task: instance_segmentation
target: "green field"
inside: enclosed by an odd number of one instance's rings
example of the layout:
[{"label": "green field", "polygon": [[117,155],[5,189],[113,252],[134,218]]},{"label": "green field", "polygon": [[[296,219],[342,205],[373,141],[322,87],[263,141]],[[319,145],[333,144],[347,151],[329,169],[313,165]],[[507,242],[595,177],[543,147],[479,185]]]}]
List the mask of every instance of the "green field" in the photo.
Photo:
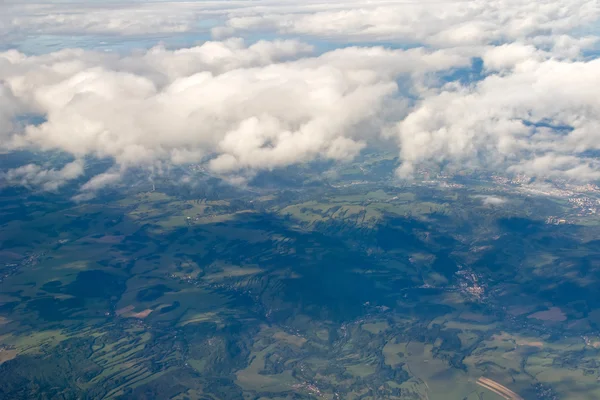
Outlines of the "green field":
[{"label": "green field", "polygon": [[566,206],[559,202],[518,198],[513,207],[501,210],[482,207],[477,188],[444,190],[372,184],[230,195],[214,194],[211,198],[169,191],[126,191],[88,204],[52,203],[24,197],[17,214],[13,199],[0,204],[2,214],[0,262],[0,374],[0,398],[21,399],[33,398],[150,399],[452,399],[463,400],[500,399],[499,395],[477,383],[482,376],[526,399],[599,399],[597,361],[600,354],[600,304],[593,299],[600,265],[592,261],[599,251],[594,241],[596,226],[542,225],[530,218],[542,209],[556,214]]}]

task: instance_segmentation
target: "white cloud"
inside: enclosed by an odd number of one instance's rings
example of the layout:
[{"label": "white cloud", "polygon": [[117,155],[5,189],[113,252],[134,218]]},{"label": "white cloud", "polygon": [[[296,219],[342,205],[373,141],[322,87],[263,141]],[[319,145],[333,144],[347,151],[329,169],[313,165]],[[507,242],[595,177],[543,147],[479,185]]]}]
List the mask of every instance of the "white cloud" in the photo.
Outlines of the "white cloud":
[{"label": "white cloud", "polygon": [[488,196],[481,196],[482,202],[484,205],[489,206],[499,206],[504,204],[508,201],[505,198],[496,196],[490,196],[492,195]]},{"label": "white cloud", "polygon": [[132,35],[148,35],[167,34],[198,31],[200,22],[219,14],[223,6],[215,3],[201,2],[143,2],[133,1],[111,2],[38,2],[19,1],[18,3],[8,3],[0,6],[2,10],[0,17],[0,35],[31,35],[35,34],[46,35],[54,34],[73,35],[79,34]]},{"label": "white cloud", "polygon": [[30,188],[40,188],[46,191],[55,191],[65,184],[74,179],[78,178],[84,174],[84,163],[80,160],[76,160],[67,164],[60,169],[46,169],[35,164],[29,164],[2,172],[0,172],[0,183],[13,186],[22,186]]},{"label": "white cloud", "polygon": [[343,41],[357,41],[372,42],[381,41],[425,44],[439,47],[470,46],[512,41],[520,39],[561,35],[597,20],[600,15],[598,3],[594,0],[544,0],[533,2],[518,0],[431,1],[415,2],[358,0],[341,2],[311,2],[298,6],[292,6],[289,2],[267,3],[251,8],[232,9],[225,24],[212,30],[217,37],[253,30],[257,31],[274,30],[282,34],[309,35]]},{"label": "white cloud", "polygon": [[112,171],[114,172],[107,172],[97,175],[92,178],[81,187],[81,191],[95,191],[115,183],[119,181],[122,175],[118,172]]},{"label": "white cloud", "polygon": [[475,46],[526,40],[553,47],[558,51],[575,51],[590,44],[568,35],[597,21],[600,16],[600,8],[596,0],[543,0],[532,2],[521,0],[451,0],[414,2],[379,0],[347,0],[343,2],[323,0],[304,2],[262,0],[252,1],[161,1],[143,2],[130,0],[116,2],[77,1],[43,2],[22,1],[4,4],[0,13],[0,37],[10,40],[38,35],[89,36],[135,36],[140,37],[212,32],[216,39],[255,33],[275,35],[309,36],[346,43],[373,42],[423,44],[433,47]]},{"label": "white cloud", "polygon": [[[552,60],[536,61],[534,57],[516,57],[523,60],[503,75],[492,75],[472,86],[448,86],[438,94],[424,99],[397,127],[403,164],[399,170],[400,175],[410,175],[415,166],[446,161],[455,167],[491,167],[499,170],[509,167],[511,171],[527,173],[536,176],[546,176],[585,180],[599,178],[594,160],[582,156],[585,151],[600,150],[600,100],[596,94],[596,88],[600,86],[600,59],[582,62]],[[515,57],[506,57],[504,67],[514,63]],[[494,68],[500,65],[491,56]]]},{"label": "white cloud", "polygon": [[482,58],[487,71],[489,72],[496,71],[500,71],[513,68],[519,63],[530,60],[536,60],[540,61],[548,57],[545,54],[532,45],[527,45],[516,42],[514,43],[506,44],[489,48],[484,51]]},{"label": "white cloud", "polygon": [[[79,158],[89,155],[113,158],[122,169],[131,166],[152,166],[159,162],[180,163],[200,162],[204,157],[212,158],[209,166],[218,173],[235,173],[246,170],[270,169],[319,158],[341,160],[352,158],[362,149],[369,138],[378,135],[377,118],[386,105],[386,100],[397,94],[397,78],[468,65],[468,58],[445,51],[391,50],[379,47],[338,49],[315,57],[305,57],[311,47],[295,41],[259,42],[248,47],[235,39],[224,42],[209,42],[195,48],[172,51],[156,48],[144,53],[122,57],[80,50],[68,50],[40,56],[26,56],[15,51],[0,54],[0,75],[8,95],[28,113],[42,115],[46,121],[38,125],[29,125],[2,143],[6,149],[27,148],[65,151]],[[368,121],[375,130],[360,129]]]},{"label": "white cloud", "polygon": [[[287,0],[163,2],[125,0],[118,2],[23,2],[0,5],[0,37],[10,46],[26,36],[32,40],[49,36],[169,37],[181,33],[212,32],[216,38],[248,35],[275,38],[248,44],[239,38],[210,41],[194,47],[171,50],[161,46],[122,54],[69,49],[33,56],[13,50],[0,53],[0,150],[28,149],[65,151],[79,160],[89,155],[115,159],[115,170],[93,178],[83,186],[82,197],[117,180],[128,167],[162,168],[174,164],[204,162],[215,172],[239,180],[255,172],[318,159],[349,160],[381,134],[397,138],[400,148],[400,176],[410,176],[417,167],[440,163],[454,169],[486,168],[543,177],[583,180],[599,179],[600,166],[587,152],[600,150],[600,104],[595,89],[600,86],[600,60],[584,58],[581,51],[598,45],[597,27],[600,11],[597,0],[494,0],[405,2],[381,0],[311,1],[300,3]],[[5,182],[44,186],[51,190],[69,180],[69,172],[31,165],[2,173]],[[472,57],[481,57],[484,64],[480,82],[444,81],[436,72],[469,67]],[[23,126],[21,116],[40,117],[45,122]],[[344,47],[317,54],[324,41]],[[393,50],[372,44],[416,46],[411,50]]]}]

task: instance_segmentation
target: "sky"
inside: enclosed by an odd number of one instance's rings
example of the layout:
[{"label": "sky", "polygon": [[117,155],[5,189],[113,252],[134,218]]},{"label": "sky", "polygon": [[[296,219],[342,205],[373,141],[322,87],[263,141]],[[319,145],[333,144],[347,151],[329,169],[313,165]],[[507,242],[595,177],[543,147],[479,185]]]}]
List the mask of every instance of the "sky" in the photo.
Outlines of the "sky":
[{"label": "sky", "polygon": [[24,150],[68,153],[74,161],[58,167],[43,160],[0,171],[1,183],[57,192],[66,184],[83,176],[90,157],[114,160],[114,166],[81,185],[82,196],[119,182],[131,167],[159,173],[176,165],[204,164],[213,174],[238,182],[258,172],[317,160],[350,161],[374,143],[386,142],[398,153],[397,178],[410,180],[419,168],[480,169],[503,174],[523,174],[538,178],[586,182],[600,180],[600,164],[595,155],[600,148],[600,58],[600,3],[596,0],[478,0],[398,1],[383,0],[305,1],[276,0],[228,1],[65,1],[0,0],[0,155]]}]

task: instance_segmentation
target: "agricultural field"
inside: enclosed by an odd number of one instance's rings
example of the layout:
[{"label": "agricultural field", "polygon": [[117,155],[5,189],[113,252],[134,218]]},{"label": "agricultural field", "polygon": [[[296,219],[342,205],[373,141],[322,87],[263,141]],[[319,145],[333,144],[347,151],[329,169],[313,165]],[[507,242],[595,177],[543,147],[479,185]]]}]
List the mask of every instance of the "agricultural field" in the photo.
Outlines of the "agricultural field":
[{"label": "agricultural field", "polygon": [[[490,187],[484,182],[464,188],[352,183],[357,170],[338,170],[339,184],[317,185],[307,181],[304,190],[255,189],[206,192],[182,191],[165,183],[163,189],[125,188],[81,204],[14,191],[2,194],[0,209],[0,398],[131,399],[398,399],[539,400],[600,398],[600,298],[596,295],[600,270],[597,226],[543,224],[544,216],[567,212],[564,202],[515,194],[512,202],[502,207],[485,207],[480,198]],[[379,160],[367,160],[362,170],[374,168]]]}]

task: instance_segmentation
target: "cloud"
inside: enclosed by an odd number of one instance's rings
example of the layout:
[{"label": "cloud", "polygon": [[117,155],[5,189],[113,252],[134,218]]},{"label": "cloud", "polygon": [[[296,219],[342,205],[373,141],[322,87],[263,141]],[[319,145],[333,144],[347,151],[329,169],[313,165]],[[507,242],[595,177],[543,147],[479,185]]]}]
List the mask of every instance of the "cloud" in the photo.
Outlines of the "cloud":
[{"label": "cloud", "polygon": [[47,169],[35,164],[29,164],[2,172],[0,172],[0,184],[14,186],[21,186],[36,189],[41,189],[47,191],[55,191],[70,181],[82,176],[84,172],[84,163],[80,160],[76,160],[67,164],[60,169]]},{"label": "cloud", "polygon": [[495,196],[481,196],[482,200],[482,203],[487,206],[499,206],[507,202],[506,198]]},{"label": "cloud", "polygon": [[8,87],[0,81],[0,143],[4,142],[6,139],[12,132],[14,128],[14,116],[20,114],[20,106],[16,98],[12,94]]},{"label": "cloud", "polygon": [[281,34],[296,35],[307,35],[341,41],[366,42],[383,41],[387,42],[421,44],[438,47],[470,46],[510,42],[521,39],[561,35],[596,21],[600,15],[599,7],[595,0],[545,0],[534,2],[527,2],[519,0],[471,1],[444,1],[398,2],[375,1],[313,2],[299,6],[293,6],[286,2],[262,4],[253,8],[232,9],[229,13],[226,23],[213,29],[213,34],[218,37],[249,31],[263,32],[273,30]]},{"label": "cloud", "polygon": [[488,72],[492,72],[501,71],[514,68],[518,64],[530,60],[535,60],[540,61],[546,59],[547,55],[532,45],[528,45],[516,42],[488,48],[483,52],[482,57],[485,67]]},{"label": "cloud", "polygon": [[76,35],[80,34],[89,35],[95,34],[112,35],[148,35],[167,34],[200,31],[200,22],[219,14],[219,9],[224,8],[215,4],[184,2],[143,2],[133,1],[111,2],[42,2],[20,1],[16,3],[4,5],[0,18],[0,34],[15,36],[20,35]]},{"label": "cloud", "polygon": [[[533,176],[558,177],[580,180],[598,179],[598,171],[596,159],[587,155],[600,149],[600,101],[595,93],[600,81],[600,59],[587,62],[549,59],[537,61],[535,56],[524,56],[530,49],[519,49],[517,56],[503,57],[503,64],[493,56],[486,59],[494,68],[514,66],[501,75],[491,75],[474,85],[447,85],[436,94],[423,99],[407,117],[396,126],[403,165],[399,169],[400,176],[409,176],[417,166],[434,163],[447,163],[456,168],[491,168],[529,174]],[[497,48],[492,52],[505,52],[507,48]]]},{"label": "cloud", "polygon": [[[24,149],[67,152],[79,161],[91,156],[115,160],[114,168],[82,185],[82,197],[115,182],[132,167],[156,171],[167,170],[173,165],[199,163],[231,181],[242,181],[258,171],[318,160],[348,161],[381,136],[397,139],[400,156],[399,177],[411,177],[416,169],[435,165],[450,169],[482,169],[556,179],[598,180],[600,167],[593,155],[600,150],[600,105],[595,89],[600,86],[600,61],[590,52],[598,43],[597,27],[600,11],[596,0],[542,0],[534,3],[517,0],[458,0],[415,2],[351,0],[340,2],[321,0],[301,3],[265,0],[249,2],[143,2],[128,0],[117,2],[23,2],[1,5],[0,32],[5,47],[19,47],[20,40],[54,37],[88,36],[92,49],[100,38],[169,38],[188,32],[188,38],[199,38],[211,31],[215,39],[189,48],[168,49],[160,44],[148,50],[114,53],[80,49],[64,49],[32,56],[13,49],[0,54],[0,152]],[[55,190],[71,178],[69,171],[32,164],[3,172],[3,181]],[[472,61],[483,61],[481,70],[471,69]]]},{"label": "cloud", "polygon": [[[307,56],[312,47],[297,41],[263,41],[247,46],[238,38],[222,42],[208,42],[198,47],[171,51],[158,47],[143,53],[123,56],[80,50],[67,50],[40,56],[27,56],[13,50],[0,55],[0,74],[6,98],[19,105],[24,113],[41,116],[43,123],[29,124],[6,139],[1,145],[6,149],[60,150],[79,158],[89,156],[113,158],[121,169],[142,166],[150,168],[164,162],[172,164],[209,161],[208,166],[220,174],[237,174],[246,170],[270,169],[318,159],[347,160],[355,156],[370,138],[379,135],[378,119],[389,100],[398,94],[398,79],[470,64],[469,58],[446,51],[392,50],[379,47],[339,49],[316,56]],[[97,181],[90,181],[90,189]]]},{"label": "cloud", "polygon": [[597,21],[600,16],[600,8],[595,0],[543,0],[529,3],[521,0],[473,1],[451,0],[414,2],[373,0],[347,0],[343,2],[326,0],[298,3],[287,1],[260,0],[249,2],[207,2],[171,1],[141,2],[133,0],[114,2],[80,2],[76,1],[36,2],[24,0],[17,3],[4,5],[0,17],[0,37],[14,41],[38,35],[125,37],[154,37],[195,33],[202,34],[211,31],[215,39],[244,35],[305,36],[344,43],[386,43],[424,45],[434,48],[478,46],[526,40],[563,51],[589,45],[570,35]]}]

